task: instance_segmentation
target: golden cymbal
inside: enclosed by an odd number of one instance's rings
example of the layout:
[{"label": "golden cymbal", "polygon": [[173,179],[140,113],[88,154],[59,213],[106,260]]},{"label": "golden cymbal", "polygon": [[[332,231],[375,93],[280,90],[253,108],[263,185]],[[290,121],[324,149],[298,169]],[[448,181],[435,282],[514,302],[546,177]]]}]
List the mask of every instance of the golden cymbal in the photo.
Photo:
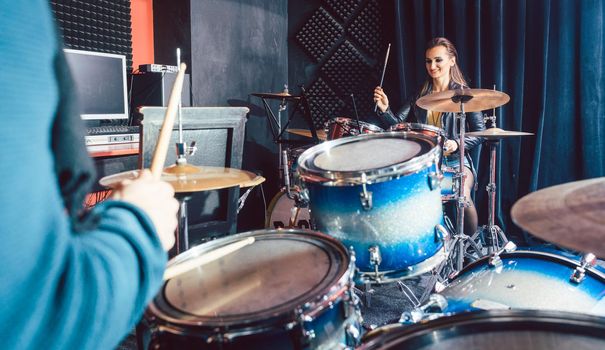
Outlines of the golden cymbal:
[{"label": "golden cymbal", "polygon": [[605,259],[605,177],[579,181],[550,187],[528,194],[516,202],[512,207],[511,214],[513,221],[520,227],[538,237],[561,246],[585,253],[591,253]]},{"label": "golden cymbal", "polygon": [[[301,136],[312,138],[312,134],[310,130],[304,129],[287,129],[286,131],[289,133],[295,134]],[[317,136],[319,140],[323,141],[327,140],[327,135],[325,130],[318,129],[320,130],[316,130]]]},{"label": "golden cymbal", "polygon": [[509,131],[498,128],[489,128],[481,131],[478,131],[465,133],[465,136],[481,137],[492,140],[505,138],[509,137],[513,137],[524,136],[535,135],[532,133],[516,131]]},{"label": "golden cymbal", "polygon": [[[206,166],[200,167],[186,164],[172,166],[164,169],[162,174],[161,179],[171,184],[177,193],[183,193],[213,190],[237,186],[242,187],[248,187],[255,186],[265,181],[265,178],[248,171],[238,169]],[[115,187],[124,180],[134,179],[138,176],[139,170],[134,170],[111,175],[102,178],[99,182],[102,186],[109,187]]]},{"label": "golden cymbal", "polygon": [[474,112],[486,110],[498,107],[507,103],[511,99],[507,94],[499,91],[486,89],[455,89],[426,95],[420,98],[416,101],[416,105],[424,109],[439,112],[460,112],[460,99],[465,100],[464,107],[465,112]]},{"label": "golden cymbal", "polygon": [[280,93],[251,93],[251,95],[262,98],[271,99],[278,99],[295,100],[300,99],[300,96],[292,95],[288,93],[282,92],[278,92]]}]

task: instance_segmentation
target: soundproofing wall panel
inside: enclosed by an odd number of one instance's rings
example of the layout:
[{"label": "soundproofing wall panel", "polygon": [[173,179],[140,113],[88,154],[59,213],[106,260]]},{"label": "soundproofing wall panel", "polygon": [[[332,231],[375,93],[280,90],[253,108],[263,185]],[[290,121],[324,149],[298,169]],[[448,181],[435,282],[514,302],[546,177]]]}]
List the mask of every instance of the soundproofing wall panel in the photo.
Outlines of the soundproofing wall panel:
[{"label": "soundproofing wall panel", "polygon": [[[354,118],[355,108],[361,119],[367,121],[373,117],[372,91],[379,83],[388,41],[385,41],[383,10],[384,5],[378,0],[323,0],[309,3],[305,5],[296,3],[292,10],[310,14],[307,19],[291,21],[300,23],[297,28],[293,28],[295,41],[306,57],[295,56],[290,60],[293,74],[298,81],[302,76],[308,93],[314,126],[321,127],[329,119],[340,116]],[[318,5],[313,11],[307,9],[314,3]],[[298,85],[304,82],[296,81]]]},{"label": "soundproofing wall panel", "polygon": [[128,71],[132,69],[132,45],[130,0],[50,0],[51,6],[64,40],[65,48],[117,54],[126,55]]}]

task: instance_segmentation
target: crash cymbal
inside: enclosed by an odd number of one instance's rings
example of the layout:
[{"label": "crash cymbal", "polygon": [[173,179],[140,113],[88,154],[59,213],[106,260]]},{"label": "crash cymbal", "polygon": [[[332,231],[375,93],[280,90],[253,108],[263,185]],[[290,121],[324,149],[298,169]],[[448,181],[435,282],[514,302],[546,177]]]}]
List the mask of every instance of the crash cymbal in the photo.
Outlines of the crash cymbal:
[{"label": "crash cymbal", "polygon": [[416,105],[424,109],[439,112],[460,112],[460,99],[465,100],[464,107],[465,112],[474,112],[486,110],[498,107],[507,103],[511,99],[507,94],[495,90],[481,89],[455,89],[426,95],[420,98],[416,101]]},{"label": "crash cymbal", "polygon": [[[265,178],[248,171],[238,169],[206,166],[200,167],[186,164],[173,166],[164,169],[162,174],[161,179],[171,184],[177,193],[186,193],[213,190],[237,186],[244,187],[249,187],[257,185],[265,181]],[[103,186],[108,187],[114,187],[125,180],[137,178],[139,171],[137,170],[110,175],[103,178],[98,182]]]},{"label": "crash cymbal", "polygon": [[252,93],[251,95],[262,98],[271,99],[275,99],[284,100],[282,99],[291,100],[295,100],[300,99],[300,96],[292,95],[288,93],[282,92],[278,92],[280,93]]},{"label": "crash cymbal", "polygon": [[487,139],[492,140],[500,139],[510,137],[524,136],[535,135],[532,133],[516,131],[509,131],[498,128],[489,128],[481,131],[469,132],[465,133],[465,136],[483,137]]},{"label": "crash cymbal", "polygon": [[528,194],[516,202],[512,207],[511,214],[513,221],[522,228],[538,237],[561,246],[585,253],[593,253],[601,258],[605,258],[605,177],[600,178],[578,181],[550,187]]},{"label": "crash cymbal", "polygon": [[[287,129],[286,131],[289,133],[311,138],[312,134],[310,130],[304,129]],[[323,141],[327,140],[327,135],[325,130],[316,130],[317,136],[319,140]]]}]

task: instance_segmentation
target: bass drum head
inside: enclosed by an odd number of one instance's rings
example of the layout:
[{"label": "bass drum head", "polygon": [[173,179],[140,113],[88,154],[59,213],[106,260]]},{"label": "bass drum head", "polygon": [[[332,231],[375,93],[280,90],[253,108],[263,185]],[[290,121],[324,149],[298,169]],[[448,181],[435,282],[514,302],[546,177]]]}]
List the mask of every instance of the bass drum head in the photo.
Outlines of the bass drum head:
[{"label": "bass drum head", "polygon": [[[265,222],[265,228],[270,229],[288,228],[311,229],[311,221],[309,208],[296,208],[295,201],[287,197],[285,192],[281,191],[274,196],[269,205]],[[290,226],[290,220],[294,217],[294,227]]]},{"label": "bass drum head", "polygon": [[400,350],[398,349],[433,350],[441,349],[456,350],[487,349],[498,350],[544,350],[559,349],[580,350],[605,349],[605,319],[598,317],[580,314],[546,311],[530,311],[510,310],[508,311],[488,311],[462,314],[443,318],[412,326],[390,325],[379,328],[367,334],[362,341],[363,345],[359,349],[366,350],[383,349]]},{"label": "bass drum head", "polygon": [[233,235],[196,246],[171,260],[168,266],[177,266],[216,249],[249,237],[254,237],[254,243],[167,281],[150,306],[151,312],[158,318],[174,325],[205,327],[215,330],[224,327],[234,330],[239,327],[265,324],[283,318],[290,319],[295,310],[330,293],[330,287],[343,279],[349,269],[350,259],[344,246],[331,237],[316,232],[299,230],[260,230]]}]

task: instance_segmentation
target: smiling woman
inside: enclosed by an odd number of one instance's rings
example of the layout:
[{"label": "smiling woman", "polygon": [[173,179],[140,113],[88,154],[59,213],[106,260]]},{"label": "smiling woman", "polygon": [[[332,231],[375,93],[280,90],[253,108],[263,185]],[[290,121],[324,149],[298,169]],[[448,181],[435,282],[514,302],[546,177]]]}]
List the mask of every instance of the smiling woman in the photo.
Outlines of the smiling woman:
[{"label": "smiling woman", "polygon": [[[459,146],[459,139],[454,131],[457,127],[454,113],[449,112],[445,113],[425,110],[416,106],[416,100],[421,97],[432,93],[445,91],[451,89],[468,88],[466,80],[458,64],[458,54],[456,48],[447,38],[437,37],[427,43],[425,54],[425,66],[428,76],[419,93],[412,98],[397,114],[392,113],[387,95],[381,87],[377,87],[374,91],[374,99],[379,109],[379,116],[387,123],[391,125],[404,122],[413,122],[431,125],[443,129],[446,137],[443,147],[444,158],[443,163],[446,167],[457,168],[459,164],[459,157],[457,153]],[[472,201],[469,199],[469,206],[464,209],[464,230],[466,234],[471,235],[476,231],[478,224],[477,212]],[[464,170],[467,176],[464,185],[465,197],[471,199],[471,190],[474,185],[476,176],[468,153],[465,152]],[[477,131],[486,129],[480,112],[467,113],[466,124],[466,131]],[[469,151],[474,147],[482,142],[481,138],[471,137],[466,137],[464,141],[465,150]]]}]

